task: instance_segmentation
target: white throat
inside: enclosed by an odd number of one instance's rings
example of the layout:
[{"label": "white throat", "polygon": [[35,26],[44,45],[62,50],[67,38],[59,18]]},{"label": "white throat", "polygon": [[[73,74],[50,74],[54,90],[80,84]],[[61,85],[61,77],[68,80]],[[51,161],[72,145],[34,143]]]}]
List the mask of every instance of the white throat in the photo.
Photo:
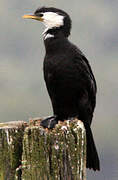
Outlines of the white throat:
[{"label": "white throat", "polygon": [[43,36],[44,40],[48,39],[49,38],[53,38],[54,36],[54,35],[47,33],[49,34],[44,34]]},{"label": "white throat", "polygon": [[48,28],[46,28],[42,34],[44,39],[45,40],[49,38],[53,38],[55,36],[51,34],[46,32],[50,29]]}]

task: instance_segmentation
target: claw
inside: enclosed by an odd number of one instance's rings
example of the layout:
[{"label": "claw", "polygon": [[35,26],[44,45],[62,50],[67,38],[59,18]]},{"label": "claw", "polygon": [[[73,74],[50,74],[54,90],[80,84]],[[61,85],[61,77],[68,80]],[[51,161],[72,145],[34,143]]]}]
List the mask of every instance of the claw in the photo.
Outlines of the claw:
[{"label": "claw", "polygon": [[58,125],[58,121],[56,116],[52,116],[50,117],[45,119],[41,121],[40,125],[45,128],[52,129],[54,128],[57,123]]}]

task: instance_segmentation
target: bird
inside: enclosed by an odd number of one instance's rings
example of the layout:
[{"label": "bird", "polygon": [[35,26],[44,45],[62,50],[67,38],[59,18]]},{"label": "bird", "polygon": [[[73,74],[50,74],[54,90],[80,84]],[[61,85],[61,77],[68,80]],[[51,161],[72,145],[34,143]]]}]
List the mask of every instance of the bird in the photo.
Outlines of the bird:
[{"label": "bird", "polygon": [[44,77],[45,82],[49,96],[50,97],[53,109],[53,115],[41,121],[40,125],[46,128],[50,128],[50,129],[54,128],[56,124],[60,121],[77,118],[81,120],[84,124],[86,130],[87,148],[87,160],[86,167],[95,171],[100,169],[100,164],[98,155],[93,136],[91,129],[91,125],[93,117],[94,110],[96,105],[96,98],[97,88],[96,81],[89,62],[81,50],[77,46],[70,42],[68,38],[70,34],[72,26],[72,21],[69,15],[63,10],[57,8],[51,7],[47,7],[43,6],[38,8],[33,14],[25,15],[24,14],[23,18],[28,19],[32,19],[37,20],[41,22],[45,25],[45,29],[43,33],[43,37],[45,48],[45,54],[43,67]]}]

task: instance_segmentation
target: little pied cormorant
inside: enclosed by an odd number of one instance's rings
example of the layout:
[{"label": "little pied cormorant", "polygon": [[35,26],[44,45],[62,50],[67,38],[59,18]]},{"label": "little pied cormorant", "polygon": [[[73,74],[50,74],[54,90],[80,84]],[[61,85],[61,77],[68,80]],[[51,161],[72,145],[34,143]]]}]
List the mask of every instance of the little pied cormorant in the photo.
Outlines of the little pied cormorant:
[{"label": "little pied cormorant", "polygon": [[43,34],[46,53],[44,60],[44,77],[49,95],[50,96],[53,108],[54,116],[46,119],[41,122],[41,125],[46,128],[53,128],[58,122],[58,120],[62,121],[68,119],[76,117],[81,120],[82,120],[86,129],[87,143],[87,168],[95,170],[100,170],[99,160],[92,133],[90,126],[92,121],[94,109],[96,104],[96,90],[97,92],[96,82],[90,66],[88,61],[82,52],[74,45],[67,39],[70,34],[71,26],[71,20],[68,14],[62,10],[51,7],[50,8],[42,7],[37,9],[33,15],[24,15],[23,18],[34,19],[43,22],[46,28]]}]

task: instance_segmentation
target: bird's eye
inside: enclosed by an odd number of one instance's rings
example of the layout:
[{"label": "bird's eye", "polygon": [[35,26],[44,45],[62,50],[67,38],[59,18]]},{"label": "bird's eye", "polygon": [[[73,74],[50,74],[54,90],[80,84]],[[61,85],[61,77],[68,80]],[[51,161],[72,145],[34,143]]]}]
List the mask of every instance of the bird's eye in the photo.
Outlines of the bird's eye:
[{"label": "bird's eye", "polygon": [[39,17],[43,17],[43,14],[41,13],[40,12]]}]

